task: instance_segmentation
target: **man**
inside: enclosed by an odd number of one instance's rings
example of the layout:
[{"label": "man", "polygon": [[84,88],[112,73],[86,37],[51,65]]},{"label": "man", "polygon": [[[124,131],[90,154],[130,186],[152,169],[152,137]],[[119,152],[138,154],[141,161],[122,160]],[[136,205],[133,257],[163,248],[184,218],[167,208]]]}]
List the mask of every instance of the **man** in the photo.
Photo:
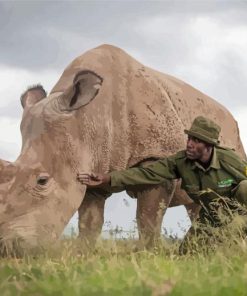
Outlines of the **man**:
[{"label": "man", "polygon": [[[245,215],[246,211],[239,204],[247,205],[247,162],[243,160],[235,153],[231,149],[220,147],[218,139],[221,128],[216,123],[204,117],[200,116],[194,119],[190,130],[184,130],[188,137],[186,150],[180,151],[176,154],[151,164],[145,167],[136,167],[121,171],[114,171],[108,174],[82,173],[78,173],[78,180],[83,184],[90,186],[96,186],[109,185],[113,187],[124,187],[129,185],[148,184],[159,184],[163,182],[165,178],[170,179],[176,179],[181,178],[183,182],[181,186],[194,201],[202,206],[199,215],[198,221],[203,224],[209,224],[214,227],[222,226],[225,222],[219,217],[218,212],[219,208],[224,208]],[[191,232],[195,232],[193,228]]]}]

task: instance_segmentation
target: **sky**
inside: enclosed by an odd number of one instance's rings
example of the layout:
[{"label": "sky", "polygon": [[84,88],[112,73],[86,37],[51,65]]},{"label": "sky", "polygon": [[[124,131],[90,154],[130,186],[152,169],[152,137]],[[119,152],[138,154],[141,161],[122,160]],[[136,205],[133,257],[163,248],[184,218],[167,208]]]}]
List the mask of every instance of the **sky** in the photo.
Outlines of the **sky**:
[{"label": "sky", "polygon": [[[22,112],[20,101],[20,95],[29,85],[41,83],[48,92],[52,89],[64,69],[74,58],[88,50],[103,44],[111,44],[121,48],[145,65],[183,80],[218,101],[231,111],[238,122],[242,141],[247,152],[247,103],[246,99],[247,87],[247,1],[175,1],[89,1],[0,1],[0,158],[13,161],[20,154],[21,140],[19,128]],[[125,230],[134,229],[136,201],[122,193],[111,197],[106,203],[105,220],[110,222],[104,228],[119,226]],[[181,228],[188,228],[190,223],[183,207],[168,210],[163,222],[168,231],[181,236]],[[68,225],[75,225],[77,218],[76,214]]]}]

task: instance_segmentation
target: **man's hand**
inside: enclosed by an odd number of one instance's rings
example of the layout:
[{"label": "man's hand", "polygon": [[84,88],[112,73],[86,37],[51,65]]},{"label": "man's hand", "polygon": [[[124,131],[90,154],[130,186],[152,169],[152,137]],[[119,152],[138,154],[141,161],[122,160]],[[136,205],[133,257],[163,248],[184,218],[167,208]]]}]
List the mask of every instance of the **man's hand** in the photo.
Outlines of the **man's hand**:
[{"label": "man's hand", "polygon": [[111,176],[107,174],[91,173],[79,172],[77,175],[77,180],[84,185],[95,187],[100,186],[105,184],[109,184],[111,179],[110,177]]}]

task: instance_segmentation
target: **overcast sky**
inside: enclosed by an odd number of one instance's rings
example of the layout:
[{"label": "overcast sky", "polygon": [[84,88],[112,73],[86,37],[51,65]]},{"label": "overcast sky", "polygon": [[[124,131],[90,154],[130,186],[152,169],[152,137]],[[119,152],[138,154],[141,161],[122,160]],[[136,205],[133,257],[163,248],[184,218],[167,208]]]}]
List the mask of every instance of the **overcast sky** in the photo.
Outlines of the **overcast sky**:
[{"label": "overcast sky", "polygon": [[[247,87],[247,1],[171,1],[60,1],[22,1],[0,2],[0,159],[15,160],[19,153],[21,144],[19,127],[22,111],[19,101],[20,95],[27,86],[40,82],[49,92],[60,76],[65,67],[76,57],[87,50],[105,43],[112,44],[122,48],[145,65],[174,76],[187,82],[218,101],[230,110],[238,121],[242,140],[247,151],[247,103],[246,99]],[[119,224],[126,228],[132,227],[131,222],[134,218],[135,208],[135,200],[127,199],[130,206],[126,206],[123,195],[112,199],[107,203],[106,220],[111,220],[113,225]],[[166,224],[173,228],[178,219],[186,220],[182,207],[180,210],[170,211],[166,219]]]}]

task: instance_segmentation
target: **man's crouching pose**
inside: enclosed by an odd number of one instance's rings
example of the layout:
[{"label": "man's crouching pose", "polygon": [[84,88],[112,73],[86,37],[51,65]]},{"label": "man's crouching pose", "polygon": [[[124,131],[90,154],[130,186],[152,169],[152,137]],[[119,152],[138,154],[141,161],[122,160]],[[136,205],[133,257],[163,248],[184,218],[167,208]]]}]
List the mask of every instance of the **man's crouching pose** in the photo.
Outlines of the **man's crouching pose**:
[{"label": "man's crouching pose", "polygon": [[[108,174],[90,173],[86,173],[82,172],[78,173],[78,180],[83,184],[90,186],[120,186],[147,184],[153,185],[162,183],[166,179],[182,179],[182,187],[195,202],[201,205],[201,208],[197,222],[201,226],[209,225],[213,227],[221,227],[227,222],[219,217],[219,210],[226,209],[244,216],[247,212],[242,205],[247,205],[247,161],[243,160],[231,149],[220,147],[218,139],[221,128],[214,122],[199,115],[194,121],[190,129],[184,131],[188,136],[186,150],[180,151],[174,155],[163,159],[144,167],[136,167],[120,171],[114,171]],[[180,253],[187,253],[192,234],[196,234],[197,230],[192,226],[180,247]]]}]

